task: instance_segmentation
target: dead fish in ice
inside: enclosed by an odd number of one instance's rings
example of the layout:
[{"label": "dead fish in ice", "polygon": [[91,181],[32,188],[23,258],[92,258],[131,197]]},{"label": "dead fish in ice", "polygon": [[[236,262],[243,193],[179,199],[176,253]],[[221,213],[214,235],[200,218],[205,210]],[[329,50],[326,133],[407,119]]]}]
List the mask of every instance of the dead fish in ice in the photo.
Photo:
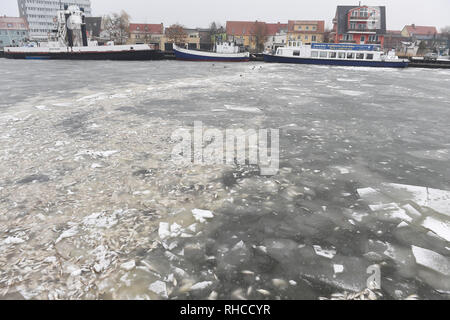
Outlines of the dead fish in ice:
[{"label": "dead fish in ice", "polygon": [[270,292],[264,289],[259,289],[255,291],[257,291],[257,292],[265,296],[270,296]]},{"label": "dead fish in ice", "polygon": [[242,274],[247,275],[252,275],[256,274],[252,271],[248,270],[245,270],[241,271]]},{"label": "dead fish in ice", "polygon": [[285,289],[288,287],[288,283],[285,280],[281,279],[272,279],[272,284],[276,287],[280,289]]}]

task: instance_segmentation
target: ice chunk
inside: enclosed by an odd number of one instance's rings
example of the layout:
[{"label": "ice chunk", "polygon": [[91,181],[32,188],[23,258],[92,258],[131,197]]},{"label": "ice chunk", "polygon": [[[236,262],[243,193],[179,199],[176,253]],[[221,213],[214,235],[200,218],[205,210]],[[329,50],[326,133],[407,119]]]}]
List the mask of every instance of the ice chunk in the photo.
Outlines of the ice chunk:
[{"label": "ice chunk", "polygon": [[406,214],[406,211],[398,206],[396,203],[387,203],[389,204],[369,205],[369,208],[373,211],[384,211],[382,212],[390,217],[390,218],[395,219],[399,219],[407,222],[411,222],[412,218]]},{"label": "ice chunk", "polygon": [[433,251],[426,249],[420,247],[412,246],[412,250],[418,264],[433,270],[447,276],[450,276],[450,263],[449,259]]},{"label": "ice chunk", "polygon": [[450,224],[439,220],[432,217],[427,217],[421,225],[437,234],[438,236],[446,240],[446,241],[450,241]]},{"label": "ice chunk", "polygon": [[255,107],[244,107],[228,105],[225,105],[225,108],[228,110],[238,111],[252,113],[258,113],[262,112],[259,108]]},{"label": "ice chunk", "polygon": [[98,213],[94,213],[88,216],[83,219],[83,224],[86,226],[109,229],[110,228],[118,223],[118,221],[115,214],[113,213],[109,214],[105,212],[100,212]]},{"label": "ice chunk", "polygon": [[206,222],[205,218],[213,218],[214,216],[212,212],[207,210],[195,209],[194,210],[193,208],[192,213],[195,219],[201,223],[202,223]]},{"label": "ice chunk", "polygon": [[334,264],[333,266],[334,272],[335,274],[342,273],[344,270],[344,266],[339,264]]},{"label": "ice chunk", "polygon": [[313,247],[316,254],[320,256],[322,256],[326,258],[331,259],[336,255],[336,250],[332,249],[329,250],[323,249],[318,245],[314,245]]},{"label": "ice chunk", "polygon": [[64,239],[69,238],[74,236],[78,233],[78,229],[77,226],[75,226],[63,232],[56,241],[55,243],[57,243]]},{"label": "ice chunk", "polygon": [[389,192],[393,197],[400,198],[404,200],[410,200],[421,206],[427,207],[432,209],[442,214],[450,216],[450,191],[429,188],[425,187],[408,185],[396,184],[382,184],[386,188],[386,192]]},{"label": "ice chunk", "polygon": [[168,298],[166,283],[162,282],[164,281],[157,281],[153,283],[151,285],[150,283],[149,290],[164,298]]},{"label": "ice chunk", "polygon": [[205,282],[200,282],[193,285],[193,286],[189,289],[193,291],[194,290],[202,290],[212,285],[212,282],[210,281],[203,281]]},{"label": "ice chunk", "polygon": [[22,239],[17,237],[10,237],[6,238],[3,242],[3,244],[20,244],[25,242],[26,241]]},{"label": "ice chunk", "polygon": [[121,264],[120,268],[126,271],[129,271],[135,268],[136,265],[134,260],[131,260],[131,261]]},{"label": "ice chunk", "polygon": [[164,222],[160,222],[159,227],[159,232],[158,230],[159,237],[163,240],[169,237],[170,237],[171,234],[169,228],[169,223]]}]

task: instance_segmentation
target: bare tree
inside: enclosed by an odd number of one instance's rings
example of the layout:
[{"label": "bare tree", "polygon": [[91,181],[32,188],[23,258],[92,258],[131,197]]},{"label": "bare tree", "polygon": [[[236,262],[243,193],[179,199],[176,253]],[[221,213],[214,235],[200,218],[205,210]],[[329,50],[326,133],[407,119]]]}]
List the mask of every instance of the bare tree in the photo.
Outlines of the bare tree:
[{"label": "bare tree", "polygon": [[130,15],[122,10],[120,14],[115,13],[111,15],[104,16],[104,29],[106,33],[110,40],[115,42],[118,44],[125,44],[129,37],[129,33]]},{"label": "bare tree", "polygon": [[177,44],[184,44],[186,41],[187,35],[182,26],[178,24],[174,24],[167,28],[165,32],[169,42]]},{"label": "bare tree", "polygon": [[267,34],[266,23],[262,22],[255,21],[255,22],[251,30],[252,41],[255,45],[255,48],[258,52],[262,52],[264,49],[264,45],[267,40]]}]

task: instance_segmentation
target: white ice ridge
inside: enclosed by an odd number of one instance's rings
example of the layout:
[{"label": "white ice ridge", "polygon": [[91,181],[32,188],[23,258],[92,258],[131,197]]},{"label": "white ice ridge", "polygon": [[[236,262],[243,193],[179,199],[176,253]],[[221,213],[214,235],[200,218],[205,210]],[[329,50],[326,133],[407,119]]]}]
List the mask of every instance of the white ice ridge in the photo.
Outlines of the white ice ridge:
[{"label": "white ice ridge", "polygon": [[[450,191],[435,189],[426,187],[407,185],[389,183],[381,184],[381,187],[376,189],[372,188],[363,188],[357,190],[361,198],[372,205],[386,205],[395,202],[412,202],[421,207],[429,208],[439,213],[450,217]],[[418,210],[412,210],[412,206],[406,204],[403,208],[410,214],[414,216],[418,214]]]},{"label": "white ice ridge", "polygon": [[450,276],[450,260],[447,258],[433,251],[426,249],[420,247],[412,246],[412,251],[416,260],[418,264],[433,270],[447,276]]}]

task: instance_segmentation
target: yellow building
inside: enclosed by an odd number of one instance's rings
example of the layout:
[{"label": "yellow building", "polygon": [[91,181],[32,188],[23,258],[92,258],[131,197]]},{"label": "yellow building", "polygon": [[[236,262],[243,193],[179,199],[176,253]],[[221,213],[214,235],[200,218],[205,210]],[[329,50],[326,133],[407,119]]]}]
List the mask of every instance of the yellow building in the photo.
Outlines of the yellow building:
[{"label": "yellow building", "polygon": [[[197,29],[193,29],[183,28],[184,33],[185,37],[177,43],[180,46],[186,47],[190,49],[200,49],[200,35],[198,30]],[[167,33],[161,37],[160,42],[160,49],[163,51],[171,51],[173,47],[172,41],[168,38]]]},{"label": "yellow building", "polygon": [[288,20],[288,26],[287,41],[292,40],[302,41],[305,44],[309,44],[317,42],[324,42],[325,25],[325,21],[305,20]]}]

